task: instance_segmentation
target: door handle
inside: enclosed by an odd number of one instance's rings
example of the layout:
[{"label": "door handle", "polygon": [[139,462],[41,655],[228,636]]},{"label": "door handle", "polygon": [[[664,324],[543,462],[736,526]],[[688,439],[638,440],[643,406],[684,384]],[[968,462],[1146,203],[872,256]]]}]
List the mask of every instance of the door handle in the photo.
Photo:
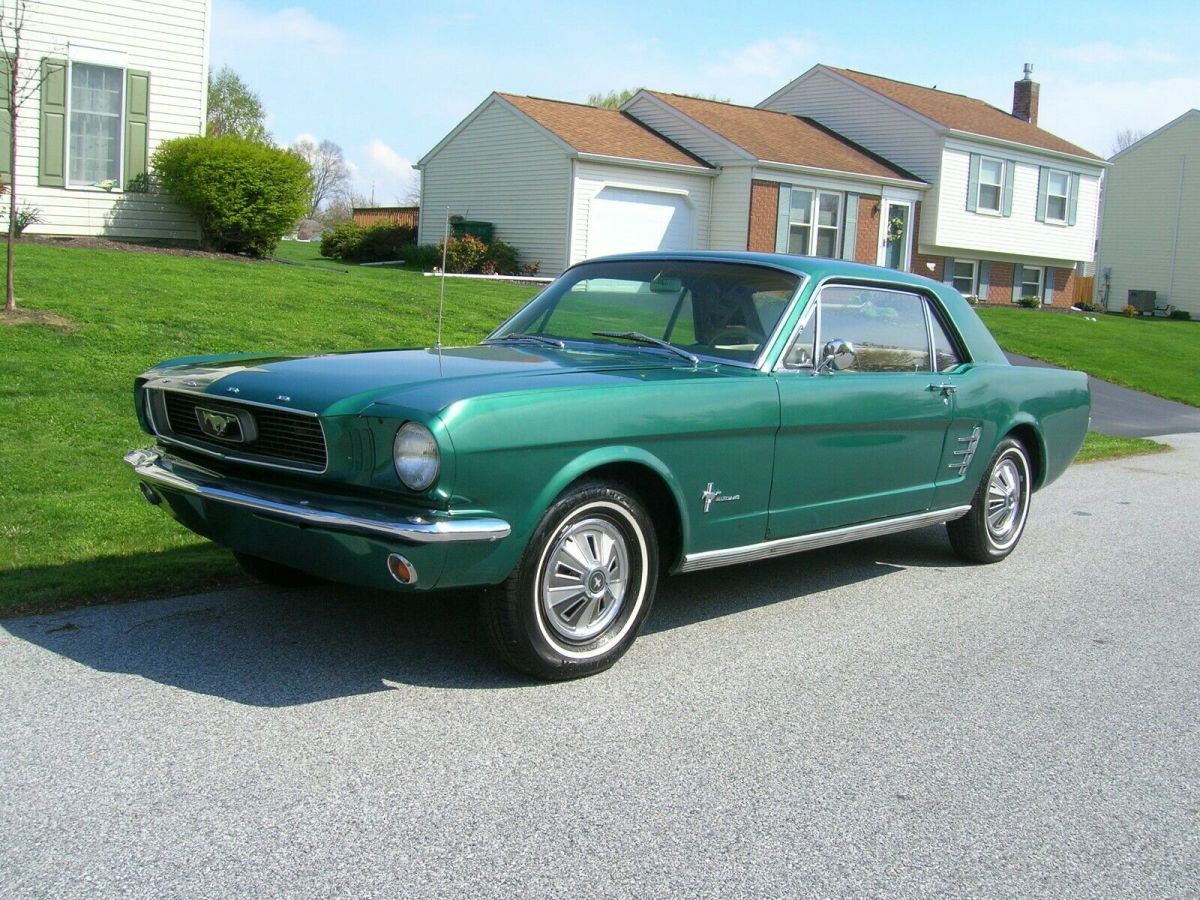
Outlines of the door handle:
[{"label": "door handle", "polygon": [[936,383],[928,385],[927,390],[931,392],[939,392],[943,398],[948,398],[957,391],[957,386],[951,383]]}]

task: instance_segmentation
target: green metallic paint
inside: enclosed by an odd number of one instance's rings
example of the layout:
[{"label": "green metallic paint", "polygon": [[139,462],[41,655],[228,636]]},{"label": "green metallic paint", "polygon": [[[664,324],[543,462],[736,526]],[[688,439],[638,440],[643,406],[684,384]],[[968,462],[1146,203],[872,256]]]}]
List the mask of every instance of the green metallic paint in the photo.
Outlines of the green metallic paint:
[{"label": "green metallic paint", "polygon": [[[677,510],[649,510],[679,519],[683,554],[725,549],[857,522],[968,504],[997,442],[1015,429],[1031,432],[1039,488],[1058,477],[1074,457],[1086,432],[1089,400],[1085,375],[1011,366],[972,308],[953,289],[920,276],[832,260],[768,254],[713,252],[669,256],[756,263],[796,271],[806,278],[775,340],[753,367],[704,361],[697,367],[656,349],[624,345],[552,347],[527,344],[496,344],[450,349],[383,350],[306,358],[251,355],[183,358],[160,364],[137,380],[168,387],[195,381],[206,395],[268,403],[320,414],[327,435],[330,467],[323,475],[254,472],[262,482],[283,481],[328,503],[340,494],[412,512],[497,517],[511,524],[511,536],[499,541],[414,546],[291,525],[164,491],[171,513],[186,526],[234,549],[341,580],[399,591],[499,583],[513,570],[546,507],[571,483],[611,464],[639,465],[661,481]],[[828,376],[774,369],[821,284],[831,281],[904,286],[936,299],[969,360],[948,374]],[[429,491],[415,495],[402,486],[392,464],[392,441],[399,426],[410,419],[428,426],[441,447],[441,473]],[[417,586],[405,588],[388,577],[383,561],[392,549],[404,554],[419,570]],[[982,431],[977,451],[963,475],[950,468],[959,439],[977,425]],[[945,400],[926,388],[933,381],[951,381],[958,391]],[[703,494],[710,481],[725,499],[703,511]]]}]

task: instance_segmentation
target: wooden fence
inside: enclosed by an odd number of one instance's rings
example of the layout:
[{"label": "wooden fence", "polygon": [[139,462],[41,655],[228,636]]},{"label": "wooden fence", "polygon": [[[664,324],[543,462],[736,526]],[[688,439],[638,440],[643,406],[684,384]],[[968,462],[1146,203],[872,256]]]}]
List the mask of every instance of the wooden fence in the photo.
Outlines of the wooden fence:
[{"label": "wooden fence", "polygon": [[1084,302],[1088,303],[1092,302],[1095,280],[1095,276],[1082,277],[1078,276],[1074,279],[1074,291],[1072,300],[1072,304]]},{"label": "wooden fence", "polygon": [[353,222],[357,225],[364,226],[370,226],[382,223],[400,225],[407,225],[417,229],[419,222],[419,207],[414,206],[406,207],[377,207],[355,208],[352,211]]}]

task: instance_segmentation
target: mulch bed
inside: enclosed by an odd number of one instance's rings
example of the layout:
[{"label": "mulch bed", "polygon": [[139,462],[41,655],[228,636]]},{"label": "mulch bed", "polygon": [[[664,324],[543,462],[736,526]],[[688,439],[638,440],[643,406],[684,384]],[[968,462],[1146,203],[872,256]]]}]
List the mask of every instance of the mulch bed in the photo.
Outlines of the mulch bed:
[{"label": "mulch bed", "polygon": [[160,255],[255,263],[267,261],[234,254],[208,251],[179,246],[122,241],[99,237],[23,237],[22,242],[54,246],[156,254]]}]

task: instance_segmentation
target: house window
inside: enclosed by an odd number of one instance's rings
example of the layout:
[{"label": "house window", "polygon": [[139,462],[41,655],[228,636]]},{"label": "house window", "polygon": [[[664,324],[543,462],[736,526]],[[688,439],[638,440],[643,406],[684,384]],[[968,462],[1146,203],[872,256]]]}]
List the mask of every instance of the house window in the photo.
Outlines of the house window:
[{"label": "house window", "polygon": [[800,255],[812,255],[833,258],[838,256],[842,214],[842,195],[838,193],[791,188],[791,204],[788,222],[788,239],[787,252]]},{"label": "house window", "polygon": [[1013,301],[1028,297],[1042,297],[1043,268],[1024,266],[1022,272],[1020,295]]},{"label": "house window", "polygon": [[1067,218],[1070,178],[1068,172],[1052,171],[1048,174],[1046,206],[1046,221],[1065,223]]},{"label": "house window", "polygon": [[70,67],[68,161],[68,185],[85,186],[121,181],[120,167],[122,152],[122,112],[124,108],[124,70],[117,68],[72,62]]},{"label": "house window", "polygon": [[974,295],[976,290],[977,263],[973,260],[954,260],[953,264],[952,279],[953,287],[960,293],[964,295]]},{"label": "house window", "polygon": [[980,161],[977,202],[976,208],[981,211],[1001,213],[1004,176],[1004,160],[983,157]]}]

